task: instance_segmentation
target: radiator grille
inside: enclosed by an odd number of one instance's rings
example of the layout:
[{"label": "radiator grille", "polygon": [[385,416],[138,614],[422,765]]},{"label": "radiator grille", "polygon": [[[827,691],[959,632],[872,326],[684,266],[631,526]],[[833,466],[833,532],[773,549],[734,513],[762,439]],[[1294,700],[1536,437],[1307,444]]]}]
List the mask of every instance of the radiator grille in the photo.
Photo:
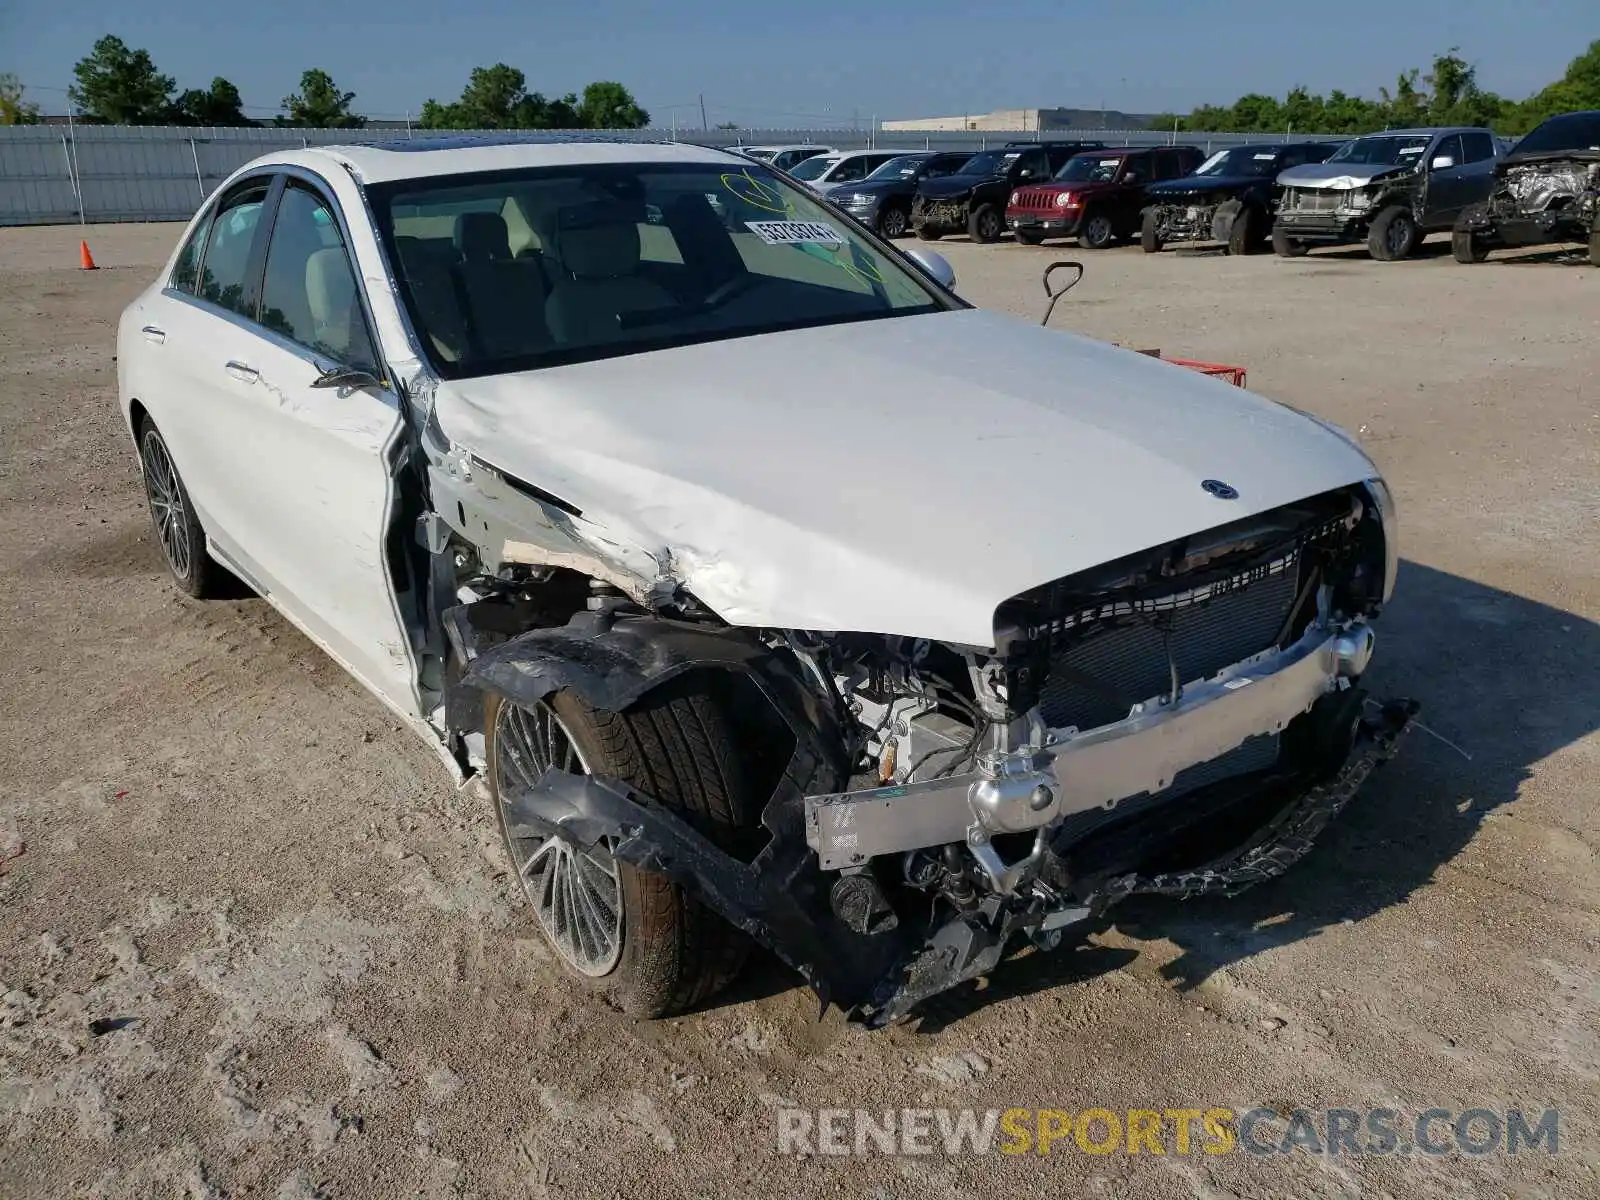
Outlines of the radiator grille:
[{"label": "radiator grille", "polygon": [[1310,189],[1289,189],[1284,202],[1284,207],[1294,211],[1307,212],[1332,212],[1338,210],[1347,193],[1341,191]]},{"label": "radiator grille", "polygon": [[1014,206],[1022,209],[1043,210],[1055,207],[1059,189],[1034,187],[1017,189]]},{"label": "radiator grille", "polygon": [[1216,586],[1136,606],[1121,606],[1089,627],[1080,637],[1063,638],[1052,655],[1041,694],[1041,714],[1050,727],[1076,726],[1083,730],[1125,718],[1130,705],[1170,691],[1173,663],[1180,683],[1209,677],[1225,667],[1273,646],[1294,602],[1299,576],[1297,555],[1247,577],[1241,586]]}]

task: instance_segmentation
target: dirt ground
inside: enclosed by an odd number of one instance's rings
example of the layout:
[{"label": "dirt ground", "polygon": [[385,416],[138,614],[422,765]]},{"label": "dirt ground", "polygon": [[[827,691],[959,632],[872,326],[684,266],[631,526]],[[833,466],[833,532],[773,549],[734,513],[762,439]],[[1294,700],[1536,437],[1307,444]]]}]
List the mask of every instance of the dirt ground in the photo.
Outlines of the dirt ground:
[{"label": "dirt ground", "polygon": [[[90,228],[99,273],[76,270],[78,229],[0,229],[0,655],[10,681],[0,698],[0,1195],[242,1197],[847,1195],[869,1197],[1595,1197],[1600,1179],[1600,272],[1560,254],[1461,268],[1437,245],[1417,261],[1377,265],[1358,252],[1319,252],[1304,260],[944,243],[968,299],[1036,320],[1041,265],[1058,257],[1086,258],[1089,278],[1058,307],[1057,322],[1110,340],[1249,367],[1251,387],[1357,430],[1399,493],[1405,561],[1396,600],[1379,624],[1377,691],[1420,698],[1426,724],[1294,873],[1232,901],[1130,904],[1080,948],[1014,962],[985,988],[937,1003],[920,1022],[876,1033],[847,1026],[768,959],[709,1011],[657,1024],[598,1009],[559,974],[513,895],[488,813],[397,722],[260,600],[191,603],[167,581],[115,403],[114,320],[176,239],[172,225]],[[778,1156],[775,1108],[802,1107],[1317,1108],[1560,1110],[1559,1152],[1387,1156],[1086,1154],[1063,1142],[1047,1156]]]}]

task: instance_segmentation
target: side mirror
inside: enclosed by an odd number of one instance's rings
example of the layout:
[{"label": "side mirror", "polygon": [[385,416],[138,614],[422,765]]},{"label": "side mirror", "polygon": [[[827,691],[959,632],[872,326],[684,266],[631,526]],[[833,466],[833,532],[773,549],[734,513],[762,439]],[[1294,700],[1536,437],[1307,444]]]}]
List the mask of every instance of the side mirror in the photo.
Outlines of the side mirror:
[{"label": "side mirror", "polygon": [[953,291],[956,286],[956,276],[951,264],[942,254],[932,250],[918,247],[903,252],[925,272],[932,277],[944,288]]},{"label": "side mirror", "polygon": [[1432,170],[1442,170],[1450,168],[1456,165],[1454,158],[1448,155],[1440,155],[1433,158],[1430,165]]},{"label": "side mirror", "polygon": [[342,366],[335,366],[319,374],[310,386],[315,388],[350,389],[369,388],[383,388],[385,383],[372,372],[361,368]]}]

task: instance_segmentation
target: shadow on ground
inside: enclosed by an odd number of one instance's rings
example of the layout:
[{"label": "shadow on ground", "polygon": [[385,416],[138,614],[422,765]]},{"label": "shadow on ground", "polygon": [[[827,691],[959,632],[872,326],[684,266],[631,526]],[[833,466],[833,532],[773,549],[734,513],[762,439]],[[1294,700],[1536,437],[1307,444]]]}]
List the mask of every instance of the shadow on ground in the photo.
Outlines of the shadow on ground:
[{"label": "shadow on ground", "polygon": [[[1378,657],[1369,681],[1375,697],[1410,696],[1422,701],[1421,721],[1438,736],[1414,729],[1397,759],[1375,775],[1307,858],[1284,876],[1231,899],[1172,900],[1140,897],[1114,909],[1106,926],[1145,939],[1168,939],[1182,952],[1162,973],[1182,990],[1195,987],[1220,968],[1265,950],[1309,938],[1328,927],[1365,918],[1408,899],[1469,843],[1487,814],[1516,800],[1521,786],[1538,762],[1600,728],[1600,623],[1426,566],[1404,562],[1396,599],[1378,622]],[[920,1028],[929,1032],[995,1001],[1049,989],[1125,965],[1133,953],[1088,946],[1075,951],[1020,956],[1004,965],[986,989],[953,992],[928,1008]]]}]

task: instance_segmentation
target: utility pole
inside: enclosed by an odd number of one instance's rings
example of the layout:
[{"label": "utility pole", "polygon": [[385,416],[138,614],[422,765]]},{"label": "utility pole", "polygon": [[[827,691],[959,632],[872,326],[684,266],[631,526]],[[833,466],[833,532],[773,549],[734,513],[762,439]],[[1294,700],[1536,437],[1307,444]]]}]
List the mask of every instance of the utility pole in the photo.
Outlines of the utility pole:
[{"label": "utility pole", "polygon": [[709,127],[707,119],[703,93],[700,93],[698,98],[702,119],[702,123],[703,131],[708,131]]}]

